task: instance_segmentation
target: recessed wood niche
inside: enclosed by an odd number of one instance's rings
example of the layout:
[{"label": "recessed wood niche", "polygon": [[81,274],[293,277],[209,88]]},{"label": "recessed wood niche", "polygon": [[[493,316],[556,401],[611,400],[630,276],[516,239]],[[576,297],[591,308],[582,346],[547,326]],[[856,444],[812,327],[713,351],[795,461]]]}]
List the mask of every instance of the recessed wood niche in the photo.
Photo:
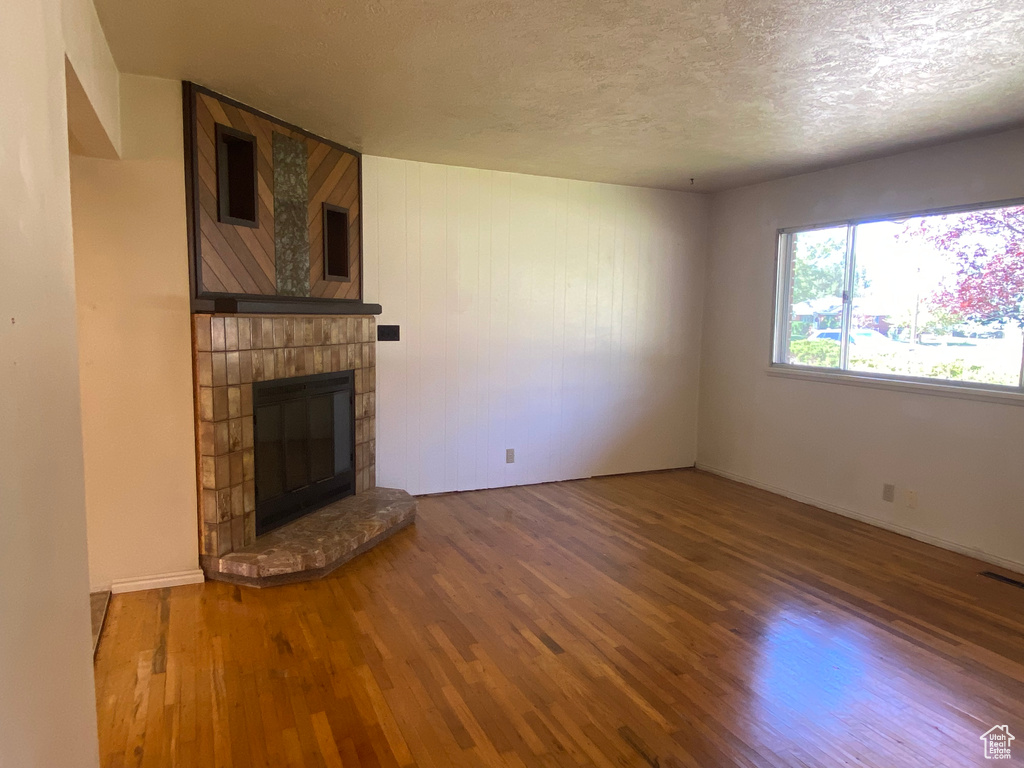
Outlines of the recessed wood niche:
[{"label": "recessed wood niche", "polygon": [[[183,83],[186,180],[191,284],[199,539],[202,566],[212,578],[235,578],[240,565],[227,557],[246,557],[257,538],[256,514],[262,504],[254,456],[254,430],[259,437],[259,414],[253,414],[253,388],[262,382],[295,379],[283,392],[298,386],[300,378],[351,373],[351,463],[344,468],[351,480],[345,488],[364,515],[382,505],[390,510],[396,501],[385,491],[368,495],[375,487],[375,318],[381,307],[363,302],[361,154],[195,84]],[[339,552],[353,551],[411,519],[415,503],[403,501],[403,513],[372,515],[372,526],[363,518],[358,533],[338,533]],[[314,421],[310,414],[310,425],[331,424],[334,417]],[[253,563],[266,561],[264,554],[253,554]],[[293,559],[314,562],[304,552]],[[286,525],[272,535],[285,536]]]}]

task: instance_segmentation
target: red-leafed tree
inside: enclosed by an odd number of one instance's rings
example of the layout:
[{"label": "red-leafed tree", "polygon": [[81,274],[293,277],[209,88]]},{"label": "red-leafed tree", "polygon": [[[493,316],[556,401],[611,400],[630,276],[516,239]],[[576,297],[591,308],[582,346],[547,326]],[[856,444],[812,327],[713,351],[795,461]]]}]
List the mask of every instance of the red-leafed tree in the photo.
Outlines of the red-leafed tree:
[{"label": "red-leafed tree", "polygon": [[931,297],[931,302],[936,308],[953,316],[980,323],[1009,320],[1024,328],[1024,205],[913,220],[908,226],[938,249],[952,255],[956,270]]}]

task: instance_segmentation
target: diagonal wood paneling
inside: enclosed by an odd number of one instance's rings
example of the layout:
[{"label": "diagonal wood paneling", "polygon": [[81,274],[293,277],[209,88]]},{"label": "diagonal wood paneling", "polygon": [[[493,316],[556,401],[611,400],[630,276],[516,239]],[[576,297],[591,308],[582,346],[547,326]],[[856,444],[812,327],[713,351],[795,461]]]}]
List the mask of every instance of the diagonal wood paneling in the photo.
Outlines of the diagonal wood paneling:
[{"label": "diagonal wood paneling", "polygon": [[[310,180],[309,186],[310,266],[311,296],[317,298],[360,299],[360,256],[361,252],[359,194],[359,162],[356,156],[331,146],[326,152],[318,151],[311,152],[309,158]],[[349,209],[349,259],[350,281],[324,279],[323,240],[323,221],[322,206],[324,202]]]},{"label": "diagonal wood paneling", "polygon": [[[275,247],[275,205],[273,135],[279,133],[302,142],[307,152],[310,296],[314,298],[360,299],[361,234],[360,229],[360,159],[356,154],[310,136],[204,92],[197,92],[195,108],[196,130],[197,222],[199,229],[200,292],[278,295]],[[216,129],[218,123],[256,136],[257,157],[258,229],[218,222],[217,190]],[[324,279],[322,205],[324,201],[350,210],[350,282]]]},{"label": "diagonal wood paneling", "polygon": [[[252,116],[247,121],[245,113],[200,92],[197,97],[196,109],[197,171],[199,178],[199,224],[202,235],[201,289],[205,291],[221,291],[267,295],[276,295],[273,247],[273,179],[272,164],[268,158],[269,140],[259,118]],[[259,189],[259,229],[219,223],[217,215],[216,127],[218,123],[255,135],[257,140],[257,170]]]}]

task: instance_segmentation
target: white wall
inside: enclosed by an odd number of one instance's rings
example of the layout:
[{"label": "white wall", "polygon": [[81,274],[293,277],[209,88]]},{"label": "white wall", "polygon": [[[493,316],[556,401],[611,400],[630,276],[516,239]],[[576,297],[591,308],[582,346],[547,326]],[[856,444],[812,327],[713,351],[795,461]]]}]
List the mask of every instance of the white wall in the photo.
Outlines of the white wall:
[{"label": "white wall", "polygon": [[60,3],[56,0],[5,0],[0,28],[0,230],[0,622],[0,764],[6,768],[84,768],[98,764],[90,627],[77,351],[64,61]]},{"label": "white wall", "polygon": [[[420,493],[533,483],[594,475],[693,465],[695,456],[697,387],[702,287],[706,246],[707,199],[699,195],[579,182],[370,157],[364,157],[366,299],[383,304],[379,323],[401,325],[401,341],[377,344],[377,483]],[[516,449],[515,464],[505,464],[505,448]]]},{"label": "white wall", "polygon": [[90,576],[92,589],[127,589],[173,583],[203,580],[198,567],[197,511],[188,268],[184,191],[181,84],[175,81],[127,75],[120,77],[123,148],[121,161],[72,156],[71,175],[81,372],[81,386]]},{"label": "white wall", "polygon": [[[698,464],[840,512],[864,518],[952,548],[979,554],[993,561],[1024,567],[1024,406],[993,403],[772,377],[767,374],[772,311],[776,228],[1024,196],[1024,131],[1015,131],[721,193],[713,196],[711,250],[706,286],[701,382]],[[918,509],[881,502],[883,481],[919,492]]]}]

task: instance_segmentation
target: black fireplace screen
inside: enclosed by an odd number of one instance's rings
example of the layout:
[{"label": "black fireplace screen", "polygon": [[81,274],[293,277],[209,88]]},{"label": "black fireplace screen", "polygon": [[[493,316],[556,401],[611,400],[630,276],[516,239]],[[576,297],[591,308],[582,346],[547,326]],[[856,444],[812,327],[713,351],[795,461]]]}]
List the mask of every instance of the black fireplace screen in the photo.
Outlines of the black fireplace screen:
[{"label": "black fireplace screen", "polygon": [[354,492],[354,454],[355,436],[353,370],[263,382],[253,384],[256,506],[256,534],[260,535],[333,501]]}]

